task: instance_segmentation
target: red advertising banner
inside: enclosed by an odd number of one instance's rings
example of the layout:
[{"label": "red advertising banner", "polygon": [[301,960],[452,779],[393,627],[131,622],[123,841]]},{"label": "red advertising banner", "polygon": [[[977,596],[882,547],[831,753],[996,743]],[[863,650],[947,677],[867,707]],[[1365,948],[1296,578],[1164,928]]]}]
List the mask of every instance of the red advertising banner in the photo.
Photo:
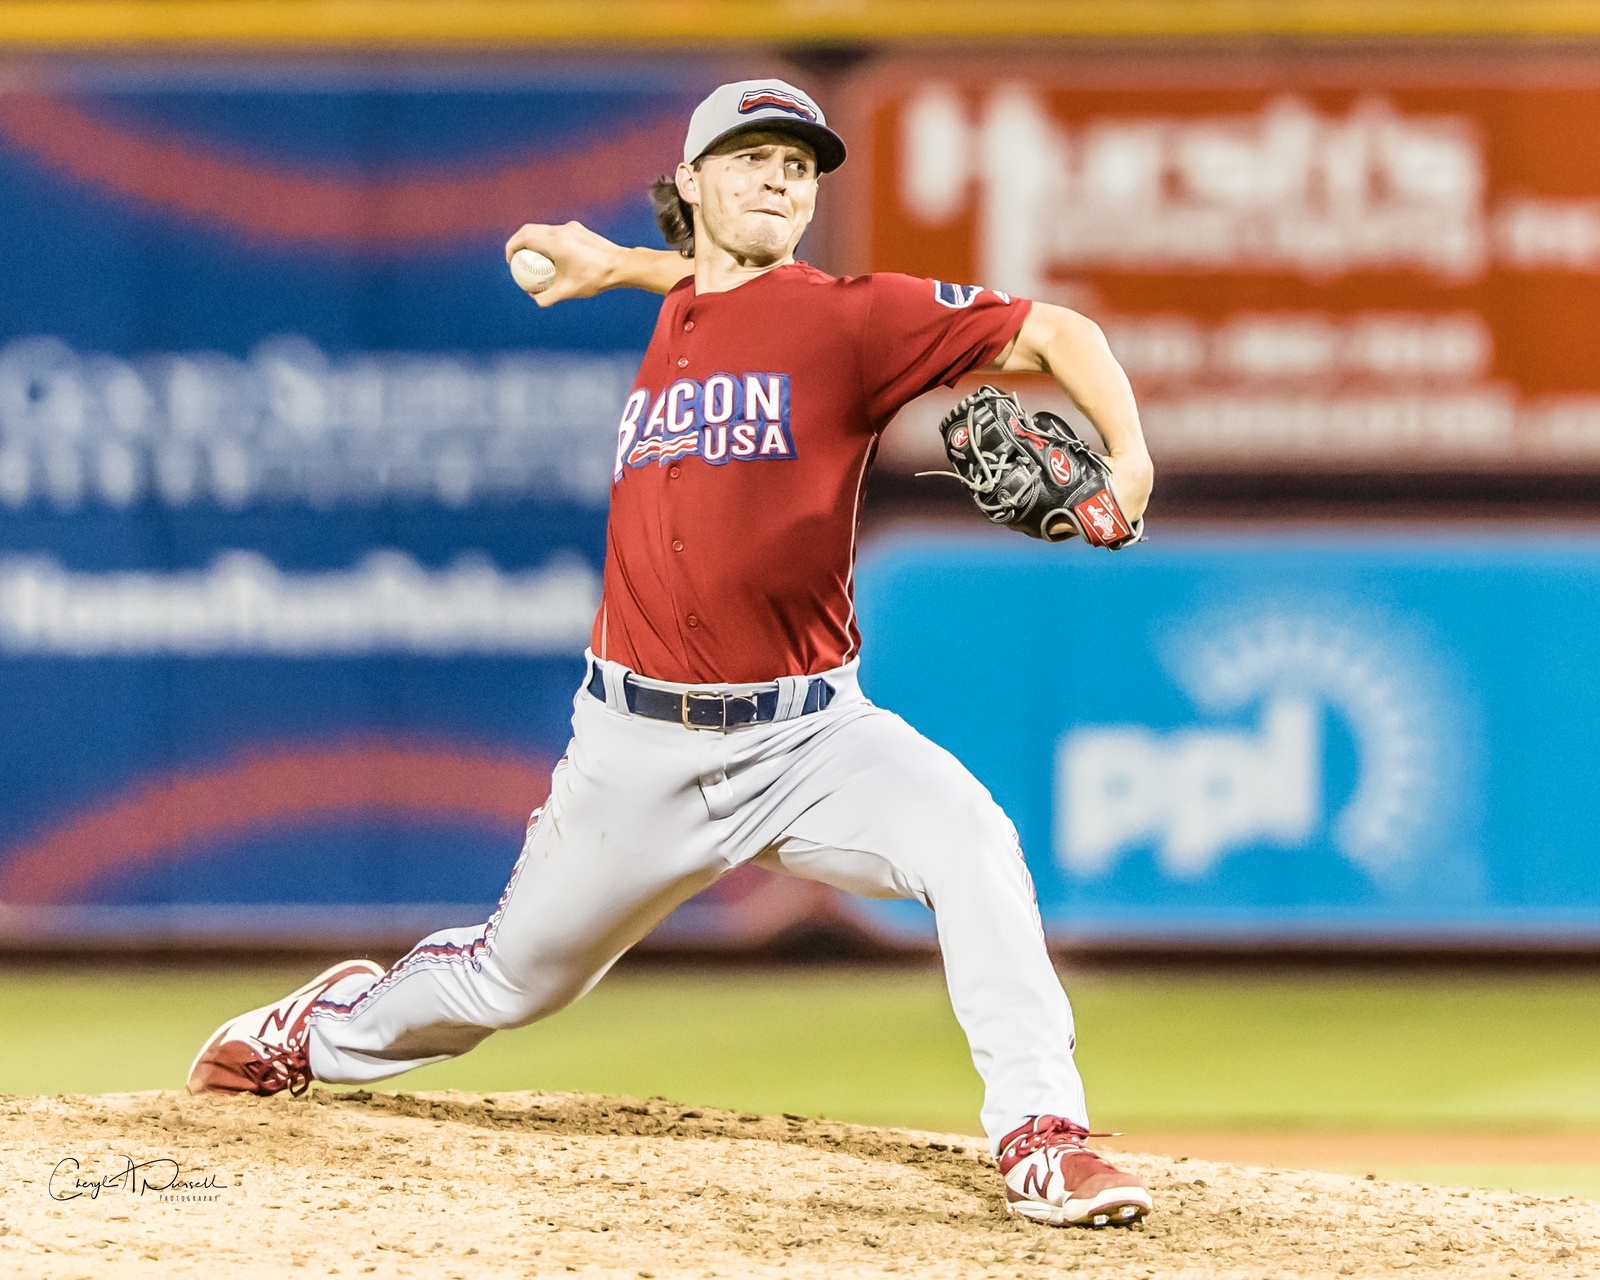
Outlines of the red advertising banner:
[{"label": "red advertising banner", "polygon": [[[857,82],[857,130],[870,140],[854,194],[859,268],[900,270],[1070,305],[1099,321],[1134,383],[1156,458],[1192,469],[1553,467],[1600,470],[1600,62],[1517,57],[1390,60],[1330,54],[1278,61],[1085,59],[898,63]],[[898,431],[886,452],[891,463],[913,464],[932,438]],[[948,401],[930,397],[907,416],[934,419]],[[1031,402],[1060,408],[1058,391],[1031,387]]]}]

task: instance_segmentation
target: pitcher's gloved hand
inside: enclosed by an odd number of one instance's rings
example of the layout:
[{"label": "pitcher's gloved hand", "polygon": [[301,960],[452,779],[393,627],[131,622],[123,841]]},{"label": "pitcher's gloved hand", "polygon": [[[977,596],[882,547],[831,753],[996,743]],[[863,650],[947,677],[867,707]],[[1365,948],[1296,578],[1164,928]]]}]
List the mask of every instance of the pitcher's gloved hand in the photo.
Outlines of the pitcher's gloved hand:
[{"label": "pitcher's gloved hand", "polygon": [[1056,542],[1078,535],[1091,545],[1117,550],[1143,539],[1143,519],[1127,521],[1113,492],[1106,460],[1088,447],[1062,418],[1041,410],[1028,421],[1016,396],[985,385],[955,406],[939,424],[946,454],[980,510],[992,521],[1037,538]]}]

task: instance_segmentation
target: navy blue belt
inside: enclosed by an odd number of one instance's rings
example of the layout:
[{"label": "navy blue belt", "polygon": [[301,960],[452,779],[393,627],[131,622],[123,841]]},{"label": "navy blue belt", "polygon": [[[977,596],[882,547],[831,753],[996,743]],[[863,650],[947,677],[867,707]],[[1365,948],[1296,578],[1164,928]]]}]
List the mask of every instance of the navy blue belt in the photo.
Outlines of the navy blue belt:
[{"label": "navy blue belt", "polygon": [[[778,711],[779,691],[776,686],[746,694],[721,693],[704,691],[673,693],[645,686],[628,676],[623,683],[628,710],[637,715],[699,729],[725,730],[745,725],[772,722]],[[799,714],[811,714],[827,707],[837,691],[821,677],[811,677]],[[603,703],[606,699],[603,671],[597,664],[586,687],[589,693]]]}]

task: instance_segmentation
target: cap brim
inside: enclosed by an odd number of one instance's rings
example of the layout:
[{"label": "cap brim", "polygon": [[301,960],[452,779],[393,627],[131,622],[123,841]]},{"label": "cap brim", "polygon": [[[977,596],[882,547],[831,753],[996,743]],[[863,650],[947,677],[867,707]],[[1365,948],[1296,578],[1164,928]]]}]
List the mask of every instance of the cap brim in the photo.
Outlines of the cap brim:
[{"label": "cap brim", "polygon": [[700,153],[702,157],[727,139],[744,132],[758,130],[793,134],[811,146],[815,154],[819,173],[831,172],[841,166],[846,158],[846,148],[841,138],[827,127],[782,116],[743,122],[712,139]]}]

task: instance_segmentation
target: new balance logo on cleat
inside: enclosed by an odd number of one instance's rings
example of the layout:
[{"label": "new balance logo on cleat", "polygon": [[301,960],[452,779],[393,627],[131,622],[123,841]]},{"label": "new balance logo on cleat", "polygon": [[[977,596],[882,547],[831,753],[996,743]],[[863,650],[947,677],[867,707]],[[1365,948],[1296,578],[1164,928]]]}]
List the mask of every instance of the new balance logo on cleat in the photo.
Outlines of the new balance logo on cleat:
[{"label": "new balance logo on cleat", "polygon": [[1055,1176],[1045,1161],[1036,1161],[1028,1164],[1025,1169],[1021,1187],[1017,1190],[1020,1198],[1047,1202],[1049,1198],[1049,1187]]},{"label": "new balance logo on cleat", "polygon": [[1141,1219],[1152,1208],[1151,1196],[1141,1180],[1118,1169],[1086,1147],[1087,1130],[1061,1117],[1044,1115],[1033,1118],[1004,1137],[999,1158],[1008,1212],[1050,1225],[1127,1226]]}]

